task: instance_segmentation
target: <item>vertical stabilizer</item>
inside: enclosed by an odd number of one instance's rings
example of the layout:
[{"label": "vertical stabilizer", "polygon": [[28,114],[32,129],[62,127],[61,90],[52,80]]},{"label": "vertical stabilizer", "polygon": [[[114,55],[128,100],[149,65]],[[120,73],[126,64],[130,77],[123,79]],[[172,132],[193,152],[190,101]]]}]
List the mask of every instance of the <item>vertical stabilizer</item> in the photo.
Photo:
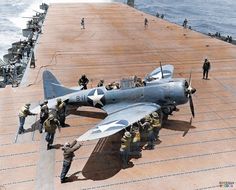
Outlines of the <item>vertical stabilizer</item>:
[{"label": "vertical stabilizer", "polygon": [[44,94],[44,98],[48,100],[51,99],[71,93],[78,91],[79,90],[74,90],[67,88],[62,85],[61,84],[51,72],[47,70],[46,69],[43,73],[43,82]]}]

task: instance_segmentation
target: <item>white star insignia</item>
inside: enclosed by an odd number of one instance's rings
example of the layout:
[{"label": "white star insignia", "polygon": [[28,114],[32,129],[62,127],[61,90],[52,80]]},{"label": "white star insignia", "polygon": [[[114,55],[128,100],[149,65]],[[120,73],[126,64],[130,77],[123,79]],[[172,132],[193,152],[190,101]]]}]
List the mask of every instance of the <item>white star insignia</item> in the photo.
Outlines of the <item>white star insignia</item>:
[{"label": "white star insignia", "polygon": [[103,102],[102,104],[101,99],[103,98],[104,94],[98,95],[98,93],[97,88],[94,92],[94,94],[87,97],[90,98],[93,102],[93,106],[96,106],[96,104],[101,104],[99,105],[103,106]]},{"label": "white star insignia", "polygon": [[121,127],[122,128],[127,126],[125,124],[121,124],[117,123],[120,121],[115,121],[107,124],[105,124],[98,126],[98,127],[101,132],[103,132],[112,127]]}]

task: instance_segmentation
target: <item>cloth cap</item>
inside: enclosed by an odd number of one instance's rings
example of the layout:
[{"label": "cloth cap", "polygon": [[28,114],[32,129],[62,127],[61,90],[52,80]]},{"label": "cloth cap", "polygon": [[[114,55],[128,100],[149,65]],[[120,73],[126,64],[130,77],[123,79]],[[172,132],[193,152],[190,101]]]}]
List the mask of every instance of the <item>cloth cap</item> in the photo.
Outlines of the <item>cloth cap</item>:
[{"label": "cloth cap", "polygon": [[70,145],[69,141],[68,143],[67,141],[64,145],[64,149],[65,147],[69,147]]},{"label": "cloth cap", "polygon": [[47,104],[48,102],[48,100],[44,100],[44,103]]},{"label": "cloth cap", "polygon": [[29,108],[31,104],[29,103],[28,103],[24,105],[26,106],[24,107]]},{"label": "cloth cap", "polygon": [[52,114],[50,114],[48,118],[50,120],[54,118],[54,115]]},{"label": "cloth cap", "polygon": [[158,114],[155,112],[153,112],[152,115],[154,118],[158,118]]}]

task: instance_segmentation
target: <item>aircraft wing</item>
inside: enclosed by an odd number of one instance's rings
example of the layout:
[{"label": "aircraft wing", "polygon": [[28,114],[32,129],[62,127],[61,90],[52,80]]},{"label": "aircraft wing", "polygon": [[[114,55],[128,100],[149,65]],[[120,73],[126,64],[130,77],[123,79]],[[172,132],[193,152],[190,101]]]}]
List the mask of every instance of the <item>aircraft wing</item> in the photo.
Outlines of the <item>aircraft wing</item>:
[{"label": "aircraft wing", "polygon": [[[108,113],[108,116],[102,121],[93,128],[88,131],[77,139],[77,141],[84,141],[97,139],[106,137],[114,134],[122,130],[141,119],[155,111],[161,108],[160,107],[160,106],[154,103],[150,103],[145,102],[143,103],[126,104],[123,107],[121,106],[113,112]],[[109,110],[113,107],[115,106],[115,104],[111,104]],[[108,109],[109,105],[105,108]]]},{"label": "aircraft wing", "polygon": [[[74,93],[70,93],[66,95],[57,97],[52,99],[50,99],[48,100],[48,104],[47,104],[49,109],[52,108],[52,109],[56,107],[55,106],[57,103],[57,99],[59,98],[63,101],[65,101],[69,99],[69,98],[77,95],[79,93],[77,92],[72,92]],[[31,109],[30,108],[30,112],[38,114],[40,113],[40,105],[36,106],[35,108]]]},{"label": "aircraft wing", "polygon": [[[146,83],[156,81],[162,80],[163,78],[162,79],[161,67],[159,67],[157,68],[147,75],[144,79],[144,80]],[[162,68],[163,75],[164,79],[170,79],[172,78],[174,69],[173,65],[163,65]]]}]

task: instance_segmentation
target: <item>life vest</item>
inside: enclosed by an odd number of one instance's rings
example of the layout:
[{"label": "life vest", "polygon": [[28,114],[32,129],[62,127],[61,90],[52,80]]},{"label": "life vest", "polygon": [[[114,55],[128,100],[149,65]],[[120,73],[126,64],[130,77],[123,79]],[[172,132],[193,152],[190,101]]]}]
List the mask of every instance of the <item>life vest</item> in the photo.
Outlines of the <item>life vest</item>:
[{"label": "life vest", "polygon": [[130,148],[131,136],[130,138],[124,137],[121,139],[121,149],[124,150],[129,150]]},{"label": "life vest", "polygon": [[56,105],[57,113],[59,115],[65,115],[66,104],[63,102],[58,105]]},{"label": "life vest", "polygon": [[41,107],[40,118],[47,118],[49,114],[49,110],[47,105],[44,105]]},{"label": "life vest", "polygon": [[154,119],[153,117],[152,124],[153,128],[161,128],[161,124],[159,119]]},{"label": "life vest", "polygon": [[24,106],[20,109],[19,113],[19,117],[27,117],[29,114],[29,108],[28,108],[25,106]]},{"label": "life vest", "polygon": [[45,129],[45,131],[51,133],[55,133],[57,127],[59,127],[59,121],[56,119],[51,120],[47,119],[44,123],[43,125]]},{"label": "life vest", "polygon": [[137,132],[136,130],[135,135],[133,139],[133,143],[136,142],[140,142],[141,138],[140,132],[138,130]]}]

